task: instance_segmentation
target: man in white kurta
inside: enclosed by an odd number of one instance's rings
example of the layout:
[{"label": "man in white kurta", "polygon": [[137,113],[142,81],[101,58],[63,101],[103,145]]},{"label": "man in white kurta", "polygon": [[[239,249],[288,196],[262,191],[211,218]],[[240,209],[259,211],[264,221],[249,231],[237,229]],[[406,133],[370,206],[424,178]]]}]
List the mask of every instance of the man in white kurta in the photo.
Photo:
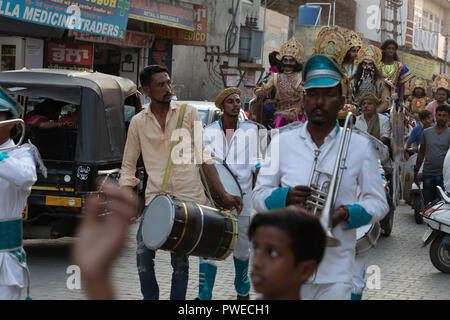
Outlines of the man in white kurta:
[{"label": "man in white kurta", "polygon": [[[1,206],[0,215],[0,300],[5,300],[20,299],[21,293],[27,282],[28,271],[26,264],[25,253],[22,247],[22,213],[26,205],[28,197],[31,191],[31,187],[37,179],[35,161],[29,145],[23,145],[22,147],[8,150],[0,151],[0,202]],[[18,115],[16,104],[4,91],[0,91],[0,122],[9,119]],[[8,125],[0,127],[0,149],[10,147],[16,145],[9,137],[11,129]]]},{"label": "man in white kurta", "polygon": [[[325,56],[315,55],[308,60],[304,72],[306,94],[305,107],[309,121],[302,125],[297,125],[290,130],[282,130],[273,136],[259,174],[253,194],[253,206],[258,211],[279,208],[292,204],[305,206],[305,199],[310,196],[310,176],[315,158],[317,157],[317,169],[332,174],[337,155],[339,142],[343,130],[336,121],[338,111],[342,108],[344,101],[340,84],[343,75],[341,70],[335,63]],[[330,299],[347,300],[351,298],[352,280],[352,268],[354,263],[357,228],[381,220],[389,210],[378,169],[378,163],[376,151],[367,138],[354,132],[352,134],[344,172],[331,215],[334,226],[332,233],[341,243],[335,247],[327,247],[322,261],[316,273],[307,284],[302,285],[301,295],[302,299]],[[318,137],[317,133],[324,127],[328,133]],[[324,177],[318,183],[323,183]],[[319,139],[322,143],[316,144]]]},{"label": "man in white kurta", "polygon": [[[217,121],[204,128],[204,145],[210,149],[212,157],[220,163],[225,163],[237,180],[243,193],[243,208],[238,218],[239,231],[233,253],[233,258],[235,269],[235,288],[239,299],[243,300],[249,298],[250,283],[248,277],[248,269],[250,250],[250,242],[248,238],[248,231],[252,206],[253,177],[257,172],[261,164],[259,136],[259,128],[257,124],[250,121],[242,121],[237,119],[242,105],[240,98],[241,93],[240,89],[232,87],[226,89],[219,94],[215,102],[218,107],[225,111],[223,116]],[[214,260],[200,259],[200,274],[199,297],[202,301],[211,299],[217,269]]]}]

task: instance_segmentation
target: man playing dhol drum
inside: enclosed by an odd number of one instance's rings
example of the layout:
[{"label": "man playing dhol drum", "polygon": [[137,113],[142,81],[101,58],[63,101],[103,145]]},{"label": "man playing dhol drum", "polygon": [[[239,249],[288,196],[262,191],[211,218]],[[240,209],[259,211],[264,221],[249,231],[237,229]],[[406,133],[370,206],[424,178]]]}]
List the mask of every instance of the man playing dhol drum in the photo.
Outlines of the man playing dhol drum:
[{"label": "man playing dhol drum", "polygon": [[[168,161],[171,150],[173,134],[177,126],[182,104],[172,100],[172,89],[170,75],[166,68],[156,65],[152,65],[144,68],[140,75],[140,81],[144,91],[151,99],[151,105],[135,116],[130,123],[119,182],[122,187],[135,187],[140,181],[136,176],[136,164],[141,153],[148,177],[144,203],[148,205],[154,197],[163,191],[185,201],[192,201],[199,204],[206,204],[206,199],[194,156],[194,150],[199,149],[200,164],[204,171],[207,179],[214,187],[222,200],[227,206],[235,207],[239,213],[242,207],[242,200],[237,196],[231,195],[225,191],[215,167],[211,162],[210,151],[202,144],[198,146],[194,144],[194,128],[199,126],[201,134],[201,121],[196,109],[188,104],[185,108],[185,115],[180,123],[181,141],[191,147],[187,155],[188,163],[171,158],[173,164],[169,170]],[[137,234],[137,266],[144,299],[159,299],[159,288],[155,277],[154,264],[155,251],[147,248],[142,241],[142,218]],[[173,269],[170,299],[175,300],[185,300],[188,281],[188,257],[182,253],[171,252],[171,262]],[[168,181],[163,189],[163,180]]]},{"label": "man playing dhol drum", "polygon": [[[232,87],[224,90],[218,95],[215,101],[216,106],[222,110],[223,114],[221,118],[204,129],[204,143],[211,151],[213,157],[226,164],[236,178],[241,188],[243,195],[243,209],[238,218],[239,224],[239,231],[233,253],[235,272],[235,279],[234,283],[238,300],[249,300],[250,283],[248,277],[248,270],[250,250],[250,244],[247,233],[250,222],[251,208],[251,201],[254,178],[257,174],[262,161],[260,151],[259,134],[258,125],[254,122],[237,120],[242,106],[240,89]],[[200,258],[199,300],[211,300],[217,269],[214,261]]]},{"label": "man playing dhol drum", "polygon": [[[321,55],[314,55],[305,64],[304,74],[306,94],[304,104],[308,120],[305,124],[288,131],[273,135],[266,156],[259,173],[253,195],[253,205],[257,211],[286,207],[292,205],[306,206],[306,201],[312,194],[311,172],[315,163],[318,170],[332,174],[339,151],[339,141],[343,133],[337,122],[338,111],[343,107],[345,98],[342,94],[341,80],[344,74],[340,67],[328,57]],[[352,133],[341,181],[333,206],[329,212],[332,225],[331,232],[340,243],[334,247],[328,246],[317,272],[308,283],[302,286],[301,299],[327,300],[347,300],[351,298],[352,280],[352,268],[354,261],[357,228],[381,220],[388,211],[388,206],[378,170],[376,151],[367,138],[356,133]],[[330,178],[322,175],[317,184],[321,184]]]}]

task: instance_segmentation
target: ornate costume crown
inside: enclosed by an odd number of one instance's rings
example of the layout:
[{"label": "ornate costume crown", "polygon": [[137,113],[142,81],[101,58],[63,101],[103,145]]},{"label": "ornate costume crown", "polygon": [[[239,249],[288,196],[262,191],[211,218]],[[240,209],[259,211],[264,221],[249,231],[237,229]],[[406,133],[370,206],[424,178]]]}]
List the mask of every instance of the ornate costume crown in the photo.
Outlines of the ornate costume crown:
[{"label": "ornate costume crown", "polygon": [[412,78],[409,84],[409,89],[411,93],[412,94],[416,88],[421,88],[426,92],[428,87],[426,79],[425,79],[421,77],[414,77],[416,78]]},{"label": "ornate costume crown", "polygon": [[284,56],[289,56],[294,57],[298,64],[303,64],[304,60],[303,62],[302,56],[304,51],[303,47],[299,41],[292,37],[289,41],[281,46],[280,53],[281,54],[277,55],[277,59],[281,61]]},{"label": "ornate costume crown", "polygon": [[344,37],[338,27],[339,26],[335,26],[331,28],[327,27],[323,27],[316,38],[314,50],[313,54],[320,54],[328,56],[341,66],[346,53],[346,42]]},{"label": "ornate costume crown", "polygon": [[363,42],[361,34],[358,33],[352,30],[347,30],[343,32],[344,39],[345,37],[346,47],[344,56],[344,58],[347,53],[352,47],[363,47]]},{"label": "ornate costume crown", "polygon": [[448,75],[446,74],[441,74],[436,77],[434,81],[434,85],[432,89],[435,93],[438,88],[443,88],[447,90],[450,90],[450,79]]},{"label": "ornate costume crown", "polygon": [[358,53],[357,60],[357,64],[359,64],[365,60],[367,60],[372,61],[377,69],[380,70],[381,68],[382,54],[381,50],[377,47],[372,45],[366,45],[368,46],[363,46]]}]

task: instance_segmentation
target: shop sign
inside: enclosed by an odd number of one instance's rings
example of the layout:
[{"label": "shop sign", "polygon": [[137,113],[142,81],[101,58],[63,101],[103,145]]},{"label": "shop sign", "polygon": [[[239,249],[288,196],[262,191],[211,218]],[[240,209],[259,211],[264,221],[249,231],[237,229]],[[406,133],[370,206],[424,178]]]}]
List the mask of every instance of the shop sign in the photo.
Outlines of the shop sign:
[{"label": "shop sign", "polygon": [[422,77],[425,79],[432,79],[434,71],[436,65],[436,61],[431,60],[407,53],[401,51],[397,51],[401,62],[405,64],[406,66],[414,75]]},{"label": "shop sign", "polygon": [[169,26],[172,27],[185,29],[190,31],[194,31],[194,11],[192,5],[183,4],[172,5],[167,3],[163,3],[155,0],[131,0],[131,4],[129,18],[142,21]]},{"label": "shop sign", "polygon": [[181,29],[154,25],[150,28],[151,32],[154,32],[156,38],[167,39],[172,39],[175,45],[203,46],[207,46],[207,38],[208,16],[208,8],[204,6],[198,5],[194,5],[195,18],[194,21],[194,31],[190,31]]},{"label": "shop sign", "polygon": [[163,66],[167,68],[171,75],[172,67],[172,59],[173,41],[165,39],[156,39],[153,46],[151,51],[149,52],[149,56],[148,61],[149,65],[156,64]]},{"label": "shop sign", "polygon": [[152,47],[155,36],[155,34],[151,33],[146,33],[128,30],[127,29],[125,39],[119,39],[90,34],[73,31],[69,31],[69,37],[73,37],[77,40],[99,43],[105,43],[120,46],[127,47],[131,47],[148,48]]},{"label": "shop sign", "polygon": [[93,44],[65,43],[47,42],[46,59],[46,68],[57,69],[64,69],[84,71],[93,70]]},{"label": "shop sign", "polygon": [[415,50],[426,51],[430,52],[433,55],[437,55],[438,41],[438,37],[436,33],[430,32],[424,30],[418,29],[414,29],[414,38],[413,47]]},{"label": "shop sign", "polygon": [[0,0],[0,16],[3,16],[27,22],[35,23],[47,26],[72,30],[116,38],[124,38],[126,30],[130,5],[130,0],[26,0]]}]

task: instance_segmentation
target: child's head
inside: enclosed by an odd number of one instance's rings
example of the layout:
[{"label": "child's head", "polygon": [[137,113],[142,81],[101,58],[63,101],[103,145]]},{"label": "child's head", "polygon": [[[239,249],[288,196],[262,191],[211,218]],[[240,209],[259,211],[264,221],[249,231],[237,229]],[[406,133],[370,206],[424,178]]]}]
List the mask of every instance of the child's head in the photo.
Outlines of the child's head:
[{"label": "child's head", "polygon": [[300,287],[313,273],[317,268],[324,254],[326,239],[325,233],[318,219],[297,209],[291,208],[284,208],[256,214],[253,218],[249,228],[249,237],[253,244],[251,280],[256,291],[263,294],[263,299],[298,299],[300,294]]}]

